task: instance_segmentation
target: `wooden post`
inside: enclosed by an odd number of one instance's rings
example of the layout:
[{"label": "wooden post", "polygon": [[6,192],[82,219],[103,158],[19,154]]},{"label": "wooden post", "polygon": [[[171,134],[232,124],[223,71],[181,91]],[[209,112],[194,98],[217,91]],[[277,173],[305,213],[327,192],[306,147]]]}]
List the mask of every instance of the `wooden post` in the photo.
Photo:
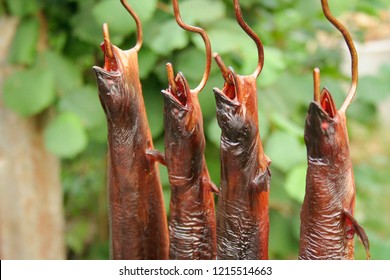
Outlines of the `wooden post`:
[{"label": "wooden post", "polygon": [[6,108],[2,99],[4,79],[12,70],[11,66],[7,64],[7,56],[17,25],[17,19],[2,16],[0,20],[0,147],[0,259],[65,259],[64,224],[62,193],[59,174],[60,166],[59,160],[45,149],[43,141],[43,132],[42,117],[23,118]]}]

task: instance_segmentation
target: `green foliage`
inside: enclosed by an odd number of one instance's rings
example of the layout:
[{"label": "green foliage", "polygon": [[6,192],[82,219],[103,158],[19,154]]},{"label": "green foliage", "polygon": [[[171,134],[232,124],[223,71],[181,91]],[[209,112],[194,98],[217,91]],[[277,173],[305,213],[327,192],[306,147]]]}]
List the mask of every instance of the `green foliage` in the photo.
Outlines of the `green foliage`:
[{"label": "green foliage", "polygon": [[[19,17],[20,21],[9,56],[9,61],[24,68],[7,77],[4,84],[4,101],[6,105],[23,116],[33,116],[49,108],[57,114],[45,127],[45,142],[48,149],[63,158],[62,178],[64,187],[68,253],[68,258],[108,258],[105,162],[107,129],[104,114],[98,99],[96,81],[90,67],[103,64],[103,55],[99,46],[103,39],[102,24],[108,22],[112,43],[123,49],[132,48],[136,39],[136,27],[133,20],[118,0],[7,0],[0,11]],[[266,153],[272,160],[271,168],[270,217],[271,221],[270,256],[274,259],[296,259],[299,239],[299,213],[305,189],[306,151],[303,140],[303,129],[308,106],[313,97],[312,70],[315,66],[321,67],[322,85],[329,88],[339,108],[342,104],[350,80],[339,72],[340,56],[338,51],[320,46],[316,40],[319,31],[341,37],[322,14],[319,1],[295,0],[240,0],[244,18],[261,38],[265,47],[265,67],[258,79],[258,91],[260,132]],[[390,194],[386,187],[390,151],[387,147],[377,151],[371,147],[385,147],[376,138],[388,137],[379,118],[381,103],[389,99],[389,87],[390,66],[384,66],[379,75],[360,77],[357,97],[347,112],[357,188],[356,218],[366,229],[370,239],[373,259],[389,258],[390,245],[386,236],[390,235],[388,220]],[[149,122],[156,150],[164,151],[162,90],[167,87],[165,63],[172,62],[176,72],[183,71],[191,87],[195,87],[201,79],[205,66],[204,44],[200,36],[182,30],[174,19],[170,0],[127,0],[142,20],[144,43],[139,53],[140,74]],[[214,53],[218,52],[228,66],[232,66],[237,73],[247,75],[253,72],[258,60],[255,44],[238,25],[234,16],[232,0],[184,0],[179,2],[183,22],[203,27],[209,35]],[[223,88],[223,79],[217,66],[213,63],[208,83],[199,96],[207,139],[206,158],[212,180],[218,185],[220,176],[219,148],[220,130],[215,117],[215,101],[212,87]],[[330,1],[331,10],[338,16],[347,11],[357,11],[375,15],[383,8],[389,8],[388,0],[362,1],[350,0],[346,1]],[[166,167],[160,167],[165,203],[168,212],[170,194]],[[362,246],[356,245],[357,258],[364,259]],[[371,143],[370,148],[360,149],[367,142]],[[47,44],[37,49],[38,39],[41,44]]]},{"label": "green foliage", "polygon": [[49,69],[40,67],[35,67],[35,68],[24,70],[14,72],[5,82],[4,89],[4,101],[7,106],[23,116],[30,116],[41,112],[51,104],[55,97],[54,80],[53,76]]},{"label": "green foliage", "polygon": [[84,150],[87,144],[87,138],[86,133],[81,121],[75,114],[69,113],[62,113],[55,117],[46,128],[44,135],[44,138],[46,146],[51,152],[65,158],[74,156]]},{"label": "green foliage", "polygon": [[273,162],[273,166],[278,168],[283,171],[286,172],[290,170],[295,166],[300,163],[304,163],[306,158],[305,156],[306,152],[304,145],[294,136],[286,132],[278,131],[274,131],[267,139],[265,149],[266,154],[271,158]]},{"label": "green foliage", "polygon": [[57,92],[61,97],[65,97],[75,89],[82,87],[83,82],[82,71],[76,64],[68,58],[60,54],[50,51],[48,51],[43,54],[43,62],[47,69],[53,69],[52,74],[54,75],[56,88]]},{"label": "green foliage", "polygon": [[36,45],[38,40],[39,26],[39,21],[35,18],[29,17],[23,19],[19,25],[16,35],[15,35],[10,53],[9,59],[11,63],[18,63],[22,64],[31,65],[34,63],[36,54]]},{"label": "green foliage", "polygon": [[27,1],[23,0],[6,0],[6,4],[8,5],[9,12],[13,15],[21,17],[24,16],[28,15],[33,14],[38,11],[39,7],[38,2],[37,0],[31,0]]}]

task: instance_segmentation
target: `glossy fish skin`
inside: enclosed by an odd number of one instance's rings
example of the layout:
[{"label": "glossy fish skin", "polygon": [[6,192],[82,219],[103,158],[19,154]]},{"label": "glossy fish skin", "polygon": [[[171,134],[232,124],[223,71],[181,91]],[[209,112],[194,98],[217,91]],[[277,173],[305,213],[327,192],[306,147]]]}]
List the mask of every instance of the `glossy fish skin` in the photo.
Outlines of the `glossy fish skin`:
[{"label": "glossy fish skin", "polygon": [[170,244],[170,259],[199,259],[208,260],[216,258],[216,232],[214,198],[213,192],[218,191],[211,181],[204,156],[205,144],[202,115],[197,94],[191,93],[186,80],[180,72],[176,77],[177,92],[173,93],[171,88],[163,91],[164,103],[165,149],[165,161],[168,171],[171,188],[170,215],[169,222]]},{"label": "glossy fish skin", "polygon": [[160,180],[157,163],[147,155],[147,151],[153,149],[152,139],[148,125],[139,77],[137,52],[134,48],[127,51],[123,51],[112,45],[114,57],[110,58],[105,52],[105,64],[104,69],[97,67],[93,68],[96,74],[99,91],[99,98],[106,114],[108,127],[108,182],[111,258],[116,259],[167,259],[169,243],[168,236],[168,230]]},{"label": "glossy fish skin", "polygon": [[264,153],[259,133],[256,81],[254,76],[241,76],[234,73],[232,69],[228,69],[234,84],[225,83],[223,90],[214,89],[217,107],[217,118],[221,131],[221,188],[218,199],[217,218],[217,258],[223,260],[268,259],[269,211],[268,207],[270,180],[271,175],[269,169],[270,160]]},{"label": "glossy fish skin", "polygon": [[355,205],[355,187],[353,170],[350,156],[345,114],[337,111],[331,95],[327,89],[323,89],[320,96],[320,103],[313,101],[309,107],[305,128],[305,141],[307,149],[307,155],[308,165],[306,181],[306,192],[301,212],[301,223],[300,236],[299,259],[319,259],[323,260],[336,259],[354,259],[354,233],[358,234],[364,245],[369,256],[368,249],[369,245],[367,236],[364,231],[357,223],[353,217]]}]

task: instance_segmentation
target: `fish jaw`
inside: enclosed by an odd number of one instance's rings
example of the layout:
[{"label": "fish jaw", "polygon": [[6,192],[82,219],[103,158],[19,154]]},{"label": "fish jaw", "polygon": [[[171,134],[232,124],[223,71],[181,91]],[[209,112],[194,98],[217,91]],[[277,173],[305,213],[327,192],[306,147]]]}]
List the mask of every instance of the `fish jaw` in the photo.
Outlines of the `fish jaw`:
[{"label": "fish jaw", "polygon": [[335,104],[329,91],[325,88],[321,93],[319,99],[312,102],[309,107],[305,128],[305,141],[307,149],[308,167],[306,181],[306,191],[301,213],[301,233],[299,255],[299,259],[354,259],[354,243],[353,239],[355,232],[361,240],[369,258],[369,245],[367,235],[353,217],[355,205],[355,187],[353,170],[349,150],[349,143],[344,112],[337,111]]},{"label": "fish jaw", "polygon": [[166,101],[170,103],[173,107],[175,107],[180,110],[188,111],[191,106],[191,94],[187,80],[181,72],[179,72],[176,77],[175,79],[176,87],[176,91],[174,91],[170,85],[168,89],[162,91],[164,97]]},{"label": "fish jaw", "polygon": [[348,136],[346,128],[345,115],[336,110],[336,106],[330,93],[325,87],[321,93],[320,100],[311,102],[309,106],[306,122],[304,136],[305,142],[307,149],[307,154],[310,159],[316,159],[321,161],[322,159],[331,158],[338,160],[343,157],[349,157],[349,151],[348,147],[349,145]]},{"label": "fish jaw", "polygon": [[258,126],[257,88],[255,78],[252,76],[243,76],[235,74],[233,70],[229,68],[232,83],[225,82],[223,89],[214,88],[217,110],[217,119],[222,131],[222,138],[226,138],[227,141],[236,143],[237,142],[244,142],[248,139],[252,139],[255,134],[259,133]]},{"label": "fish jaw", "polygon": [[166,129],[174,131],[182,136],[185,135],[189,136],[191,134],[199,127],[199,123],[203,124],[202,121],[200,108],[197,96],[191,92],[187,81],[183,74],[180,71],[175,78],[176,90],[174,91],[170,85],[168,89],[162,91],[164,99],[164,111],[165,125]]},{"label": "fish jaw", "polygon": [[93,68],[96,76],[98,87],[99,99],[106,114],[107,120],[111,123],[123,123],[127,122],[131,123],[138,118],[131,113],[139,110],[144,110],[142,91],[142,87],[139,78],[138,53],[136,49],[132,49],[124,51],[117,47],[118,46],[111,45],[111,57],[107,55],[105,50],[106,46],[104,44],[102,48],[103,49],[105,60],[103,67],[95,66]]}]

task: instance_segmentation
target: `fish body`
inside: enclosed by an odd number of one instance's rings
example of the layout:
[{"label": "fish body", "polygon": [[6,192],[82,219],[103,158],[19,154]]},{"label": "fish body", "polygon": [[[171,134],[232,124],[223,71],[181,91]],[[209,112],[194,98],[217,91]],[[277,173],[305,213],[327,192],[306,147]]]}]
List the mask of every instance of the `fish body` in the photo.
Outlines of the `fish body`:
[{"label": "fish body", "polygon": [[326,88],[321,92],[320,100],[311,102],[308,111],[305,128],[304,137],[307,150],[307,157],[308,165],[306,181],[306,192],[301,211],[300,243],[299,250],[299,259],[320,259],[324,260],[335,259],[354,259],[354,236],[356,232],[366,248],[368,254],[368,237],[353,217],[355,208],[355,187],[353,170],[350,156],[348,135],[346,125],[346,118],[344,113],[337,111],[330,92]]},{"label": "fish body", "polygon": [[180,73],[176,77],[177,90],[175,93],[171,88],[162,91],[164,99],[165,154],[165,163],[167,167],[171,189],[170,213],[169,222],[170,246],[170,259],[216,259],[216,232],[214,198],[214,192],[218,190],[211,181],[204,156],[205,142],[202,114],[197,95],[191,92],[184,76]]},{"label": "fish body", "polygon": [[116,259],[167,259],[169,243],[168,236],[168,230],[160,180],[157,163],[147,155],[147,151],[153,149],[153,144],[147,120],[139,76],[137,50],[133,48],[127,51],[123,51],[115,46],[111,46],[114,57],[110,58],[105,51],[105,63],[104,68],[97,67],[93,68],[96,74],[99,91],[99,98],[107,118],[108,130],[108,175],[109,219],[111,258]]},{"label": "fish body", "polygon": [[217,219],[217,258],[237,260],[250,259],[268,259],[269,211],[268,207],[270,180],[271,175],[269,169],[270,160],[264,153],[259,132],[256,81],[255,76],[241,76],[234,73],[232,69],[229,69],[232,84],[226,82],[222,90],[214,89],[217,107],[217,118],[221,131],[220,153],[221,157],[221,187],[218,198]]}]

